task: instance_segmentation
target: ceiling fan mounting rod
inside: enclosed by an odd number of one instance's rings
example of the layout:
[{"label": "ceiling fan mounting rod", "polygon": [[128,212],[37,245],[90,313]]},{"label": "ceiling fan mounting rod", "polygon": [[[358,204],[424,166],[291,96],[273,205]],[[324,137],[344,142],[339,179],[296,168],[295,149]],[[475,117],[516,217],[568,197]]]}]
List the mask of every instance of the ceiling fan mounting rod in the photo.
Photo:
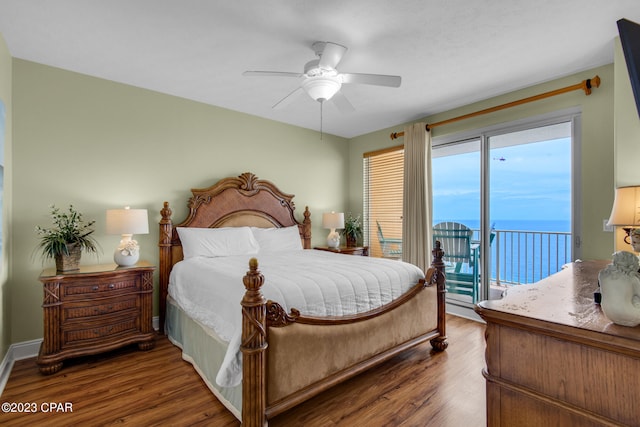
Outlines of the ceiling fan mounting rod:
[{"label": "ceiling fan mounting rod", "polygon": [[321,76],[329,76],[333,77],[338,75],[337,69],[328,66],[322,67],[319,64],[319,60],[313,60],[306,63],[304,70],[304,74],[310,77]]}]

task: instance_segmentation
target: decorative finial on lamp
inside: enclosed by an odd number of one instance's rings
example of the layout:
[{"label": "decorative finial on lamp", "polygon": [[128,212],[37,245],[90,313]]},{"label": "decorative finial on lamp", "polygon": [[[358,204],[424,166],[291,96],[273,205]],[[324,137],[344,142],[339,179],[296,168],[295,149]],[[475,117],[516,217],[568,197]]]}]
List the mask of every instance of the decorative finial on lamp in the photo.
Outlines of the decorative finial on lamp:
[{"label": "decorative finial on lamp", "polygon": [[132,239],[132,234],[149,234],[147,209],[130,209],[128,206],[123,209],[115,209],[107,210],[106,215],[106,232],[109,234],[120,234],[122,238],[119,245],[114,253],[114,261],[120,266],[130,266],[135,264],[139,258],[139,247],[138,242]]},{"label": "decorative finial on lamp", "polygon": [[[640,202],[640,186],[631,186],[627,187],[620,187],[615,190],[615,198],[611,214],[607,225],[612,226],[621,226],[626,233],[624,241],[632,246],[635,252],[640,252],[640,235],[634,233],[637,229],[640,233]],[[634,235],[636,237],[634,242]]]},{"label": "decorative finial on lamp", "polygon": [[332,211],[331,213],[323,213],[323,218],[322,222],[323,228],[331,230],[327,237],[327,246],[331,248],[335,248],[339,247],[340,243],[340,236],[336,229],[344,228],[344,213],[336,213]]}]

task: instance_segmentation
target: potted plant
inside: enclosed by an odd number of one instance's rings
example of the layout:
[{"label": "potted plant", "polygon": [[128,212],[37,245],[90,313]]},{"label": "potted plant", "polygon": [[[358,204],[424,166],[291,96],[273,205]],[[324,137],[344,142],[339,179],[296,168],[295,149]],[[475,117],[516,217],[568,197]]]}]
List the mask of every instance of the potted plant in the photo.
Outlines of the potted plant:
[{"label": "potted plant", "polygon": [[47,228],[36,226],[36,231],[41,237],[38,247],[42,252],[41,254],[44,260],[51,258],[56,261],[56,267],[57,271],[70,271],[78,269],[81,255],[83,250],[88,252],[97,254],[99,245],[92,235],[94,231],[93,227],[95,220],[85,222],[80,212],[76,211],[72,204],[66,212],[62,212],[52,204],[51,209],[52,228]]},{"label": "potted plant", "polygon": [[347,246],[350,247],[356,247],[358,239],[360,239],[363,235],[360,218],[360,215],[354,217],[350,212],[348,216],[345,220],[344,224],[344,228],[341,233],[346,238]]}]

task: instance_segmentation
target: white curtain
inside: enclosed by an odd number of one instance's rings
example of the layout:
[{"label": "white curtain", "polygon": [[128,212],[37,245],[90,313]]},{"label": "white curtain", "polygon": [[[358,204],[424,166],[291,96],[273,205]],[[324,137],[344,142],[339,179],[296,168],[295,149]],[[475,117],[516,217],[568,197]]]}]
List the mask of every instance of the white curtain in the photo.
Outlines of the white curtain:
[{"label": "white curtain", "polygon": [[431,135],[426,129],[426,123],[416,123],[404,128],[404,149],[403,228],[402,259],[417,266],[425,271],[430,265],[431,261],[432,235],[431,231],[432,219],[431,150]]}]

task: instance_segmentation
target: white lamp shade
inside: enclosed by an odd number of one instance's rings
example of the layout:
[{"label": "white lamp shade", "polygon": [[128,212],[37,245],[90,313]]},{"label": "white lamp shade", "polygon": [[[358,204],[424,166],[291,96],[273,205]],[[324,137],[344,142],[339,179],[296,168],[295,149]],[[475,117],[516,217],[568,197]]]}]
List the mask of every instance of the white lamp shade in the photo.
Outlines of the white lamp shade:
[{"label": "white lamp shade", "polygon": [[311,77],[302,82],[302,86],[309,95],[312,98],[317,101],[321,100],[323,101],[331,99],[341,88],[341,83],[339,79],[335,77],[323,76],[319,76],[317,77]]},{"label": "white lamp shade", "polygon": [[339,229],[344,228],[344,213],[338,213],[333,212],[329,213],[323,213],[322,226],[326,229]]},{"label": "white lamp shade", "polygon": [[611,214],[608,223],[611,226],[640,226],[640,186],[631,186],[629,187],[623,187],[615,189],[615,198]]},{"label": "white lamp shade", "polygon": [[123,209],[115,209],[107,210],[106,215],[106,230],[107,234],[121,235],[126,234],[149,234],[148,219],[147,209],[133,209],[125,208]]}]

